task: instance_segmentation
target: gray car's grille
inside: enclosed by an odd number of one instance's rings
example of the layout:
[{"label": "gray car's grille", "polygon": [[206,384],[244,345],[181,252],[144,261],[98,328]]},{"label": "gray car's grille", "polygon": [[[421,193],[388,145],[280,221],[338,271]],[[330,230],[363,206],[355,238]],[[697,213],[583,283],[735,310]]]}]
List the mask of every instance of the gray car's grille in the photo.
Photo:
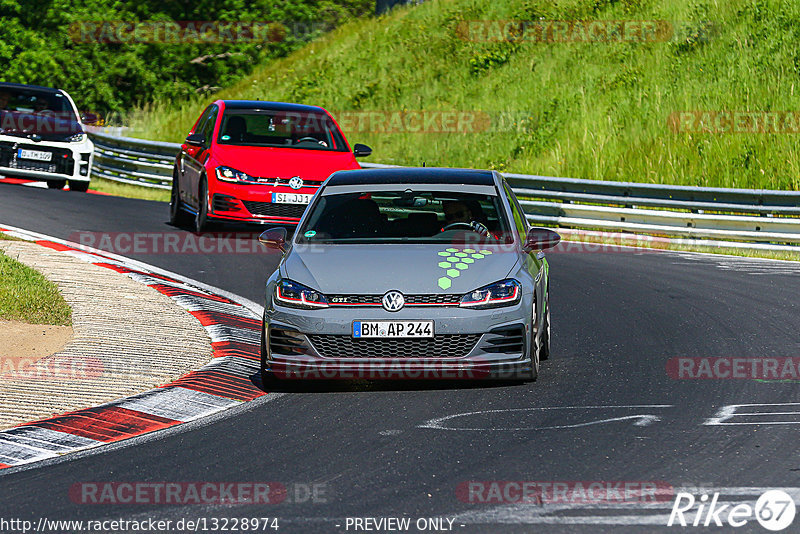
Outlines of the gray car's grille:
[{"label": "gray car's grille", "polygon": [[299,219],[303,214],[307,206],[304,204],[286,204],[265,202],[249,201],[242,201],[249,212],[254,215],[263,216],[295,218]]},{"label": "gray car's grille", "polygon": [[337,335],[313,334],[308,336],[312,345],[321,356],[331,358],[456,358],[465,357],[475,346],[481,336],[480,334],[451,334],[437,335],[432,338],[380,339],[355,339],[346,335]]},{"label": "gray car's grille", "polygon": [[[462,295],[458,294],[427,294],[423,295],[405,295],[405,306],[422,305],[458,305]],[[334,295],[327,295],[329,302],[332,306],[341,305],[363,305],[367,306],[372,305],[381,305],[383,295],[346,295],[336,294]]]}]

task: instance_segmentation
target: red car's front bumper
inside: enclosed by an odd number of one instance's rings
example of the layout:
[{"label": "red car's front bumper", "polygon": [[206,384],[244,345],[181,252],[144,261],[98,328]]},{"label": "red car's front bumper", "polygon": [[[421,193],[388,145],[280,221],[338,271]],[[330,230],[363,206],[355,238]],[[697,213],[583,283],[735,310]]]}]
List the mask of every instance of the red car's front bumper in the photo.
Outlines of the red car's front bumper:
[{"label": "red car's front bumper", "polygon": [[218,182],[214,189],[208,216],[215,219],[244,222],[294,224],[298,223],[308,204],[281,203],[273,202],[273,193],[283,193],[305,195],[313,195],[317,192],[317,187],[303,187],[296,189],[282,185],[277,186],[267,185],[230,184]]}]

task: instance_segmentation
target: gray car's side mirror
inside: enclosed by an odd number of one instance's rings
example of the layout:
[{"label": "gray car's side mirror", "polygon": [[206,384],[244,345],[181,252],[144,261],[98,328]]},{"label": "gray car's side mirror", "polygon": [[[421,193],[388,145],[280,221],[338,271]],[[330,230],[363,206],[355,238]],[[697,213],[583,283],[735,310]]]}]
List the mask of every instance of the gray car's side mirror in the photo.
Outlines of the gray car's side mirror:
[{"label": "gray car's side mirror", "polygon": [[289,249],[286,243],[287,231],[284,227],[275,227],[277,228],[272,228],[265,231],[259,236],[259,242],[263,245],[269,248],[277,249],[284,253]]},{"label": "gray car's side mirror", "polygon": [[205,136],[200,133],[196,133],[189,135],[186,139],[185,144],[192,146],[201,147],[205,146],[206,140]]},{"label": "gray car's side mirror", "polygon": [[355,157],[366,157],[371,155],[372,149],[368,146],[360,143],[356,143],[353,147],[353,153]]},{"label": "gray car's side mirror", "polygon": [[526,252],[530,252],[534,250],[542,250],[554,247],[560,242],[561,238],[559,234],[551,230],[543,228],[533,228],[528,232],[523,249]]}]

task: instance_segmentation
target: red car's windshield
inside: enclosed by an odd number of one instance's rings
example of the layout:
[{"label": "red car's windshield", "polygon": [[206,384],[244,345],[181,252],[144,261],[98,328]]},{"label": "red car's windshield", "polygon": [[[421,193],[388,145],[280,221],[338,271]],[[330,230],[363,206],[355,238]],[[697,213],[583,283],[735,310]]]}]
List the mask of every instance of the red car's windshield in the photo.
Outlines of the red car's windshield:
[{"label": "red car's windshield", "polygon": [[323,113],[292,112],[269,110],[242,110],[237,109],[225,111],[222,121],[217,142],[220,144],[308,149],[315,150],[347,152],[348,149],[343,136],[331,118]]}]

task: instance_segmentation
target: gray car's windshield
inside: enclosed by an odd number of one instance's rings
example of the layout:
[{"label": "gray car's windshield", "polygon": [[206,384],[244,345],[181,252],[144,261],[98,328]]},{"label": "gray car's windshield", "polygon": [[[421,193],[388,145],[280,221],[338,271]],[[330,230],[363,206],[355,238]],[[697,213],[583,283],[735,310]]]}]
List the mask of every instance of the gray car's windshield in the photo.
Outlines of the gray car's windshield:
[{"label": "gray car's windshield", "polygon": [[504,243],[513,242],[508,220],[499,197],[495,195],[470,194],[451,191],[431,191],[417,192],[387,191],[324,195],[316,202],[304,225],[298,232],[298,243],[443,243]]}]

